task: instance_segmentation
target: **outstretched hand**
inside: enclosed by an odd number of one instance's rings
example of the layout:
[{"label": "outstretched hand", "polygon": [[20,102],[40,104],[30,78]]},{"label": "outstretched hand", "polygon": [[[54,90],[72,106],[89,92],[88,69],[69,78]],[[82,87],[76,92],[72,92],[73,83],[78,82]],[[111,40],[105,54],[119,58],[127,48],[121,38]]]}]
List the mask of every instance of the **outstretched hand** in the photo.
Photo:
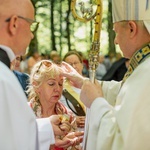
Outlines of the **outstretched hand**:
[{"label": "outstretched hand", "polygon": [[61,66],[62,74],[62,75],[68,79],[69,79],[69,80],[72,84],[74,86],[78,88],[81,88],[84,80],[85,80],[85,77],[84,77],[77,72],[73,67],[65,62],[62,62]]},{"label": "outstretched hand", "polygon": [[83,133],[83,131],[81,132],[71,132],[69,133],[61,139],[60,140],[59,136],[56,136],[55,142],[55,146],[63,148],[66,148],[70,146],[75,146],[80,144],[83,140],[84,131]]},{"label": "outstretched hand", "polygon": [[94,100],[99,97],[103,97],[103,94],[101,86],[97,80],[95,80],[95,83],[93,83],[87,79],[88,80],[85,80],[81,90],[80,98],[82,102],[86,105],[86,107],[90,108],[91,105]]}]

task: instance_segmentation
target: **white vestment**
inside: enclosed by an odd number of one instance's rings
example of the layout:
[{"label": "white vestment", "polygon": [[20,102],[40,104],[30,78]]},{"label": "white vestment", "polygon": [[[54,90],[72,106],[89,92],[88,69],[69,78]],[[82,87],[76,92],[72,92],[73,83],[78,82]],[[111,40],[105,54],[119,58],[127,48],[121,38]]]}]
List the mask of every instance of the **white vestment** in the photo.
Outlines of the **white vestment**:
[{"label": "white vestment", "polygon": [[[37,120],[37,124],[36,122],[36,118],[30,107],[28,106],[26,97],[17,79],[11,70],[5,65],[1,62],[0,63],[0,123],[0,150],[37,150],[37,145],[39,145],[39,149],[42,150],[48,150],[50,145],[54,143],[54,136],[52,127],[50,123],[49,119],[45,119]],[[38,126],[38,130],[39,132],[36,131],[37,127],[35,126]],[[40,140],[37,143],[36,139]],[[37,139],[37,135],[38,133],[38,137]]]},{"label": "white vestment", "polygon": [[[143,62],[141,63],[127,79],[119,91],[120,83],[112,84],[108,82],[104,82],[103,87],[105,98],[97,98],[92,104],[90,108],[90,116],[89,129],[87,143],[86,150],[150,150],[150,68],[149,70],[150,62],[150,58],[148,58]],[[114,93],[111,100],[110,94],[108,94],[111,85],[112,92]],[[111,106],[106,100],[107,97],[111,102]],[[115,92],[112,91],[115,89]]]}]

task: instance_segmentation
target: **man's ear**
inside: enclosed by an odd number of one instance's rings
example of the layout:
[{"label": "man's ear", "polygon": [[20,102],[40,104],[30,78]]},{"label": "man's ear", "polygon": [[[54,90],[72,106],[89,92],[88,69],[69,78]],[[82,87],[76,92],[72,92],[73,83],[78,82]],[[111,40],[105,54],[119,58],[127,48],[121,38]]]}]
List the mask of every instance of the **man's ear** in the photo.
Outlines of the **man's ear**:
[{"label": "man's ear", "polygon": [[17,29],[19,25],[18,23],[19,23],[18,21],[18,17],[15,15],[10,18],[8,29],[9,27],[9,32],[11,35],[15,35],[17,31]]},{"label": "man's ear", "polygon": [[137,24],[133,21],[129,21],[128,24],[130,31],[130,36],[131,38],[135,36],[137,32]]}]

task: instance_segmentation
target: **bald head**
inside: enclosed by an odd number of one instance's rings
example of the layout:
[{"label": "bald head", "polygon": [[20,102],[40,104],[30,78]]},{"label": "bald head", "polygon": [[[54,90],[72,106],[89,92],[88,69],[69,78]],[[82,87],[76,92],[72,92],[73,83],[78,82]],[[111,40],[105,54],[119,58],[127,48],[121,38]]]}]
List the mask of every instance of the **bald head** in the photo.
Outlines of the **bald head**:
[{"label": "bald head", "polygon": [[0,18],[4,16],[7,17],[5,16],[9,17],[13,15],[19,15],[26,16],[26,13],[27,15],[29,9],[31,9],[31,6],[33,11],[34,11],[34,9],[31,3],[31,0],[20,0],[22,1],[18,0],[0,0]]},{"label": "bald head", "polygon": [[33,38],[34,36],[30,29],[30,27],[32,23],[26,20],[26,18],[32,20],[34,20],[34,8],[31,2],[31,0],[0,0],[0,35],[4,35],[2,36],[4,37],[0,38],[0,45],[4,45],[11,48],[15,55],[24,55],[28,46],[30,42]]}]

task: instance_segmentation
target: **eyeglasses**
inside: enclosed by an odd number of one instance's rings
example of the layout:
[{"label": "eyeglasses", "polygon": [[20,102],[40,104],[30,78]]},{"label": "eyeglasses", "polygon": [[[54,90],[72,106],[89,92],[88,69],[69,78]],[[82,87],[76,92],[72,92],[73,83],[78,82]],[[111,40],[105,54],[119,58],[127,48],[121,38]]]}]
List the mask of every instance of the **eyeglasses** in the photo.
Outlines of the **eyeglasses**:
[{"label": "eyeglasses", "polygon": [[[36,21],[31,19],[20,16],[17,17],[26,21],[31,24],[30,27],[31,32],[33,33],[37,31],[39,24],[40,23]],[[8,22],[12,19],[10,18],[9,18],[4,21]]]},{"label": "eyeglasses", "polygon": [[69,63],[68,61],[68,65],[69,64],[72,66],[76,65],[75,66],[79,64],[80,62]]}]

